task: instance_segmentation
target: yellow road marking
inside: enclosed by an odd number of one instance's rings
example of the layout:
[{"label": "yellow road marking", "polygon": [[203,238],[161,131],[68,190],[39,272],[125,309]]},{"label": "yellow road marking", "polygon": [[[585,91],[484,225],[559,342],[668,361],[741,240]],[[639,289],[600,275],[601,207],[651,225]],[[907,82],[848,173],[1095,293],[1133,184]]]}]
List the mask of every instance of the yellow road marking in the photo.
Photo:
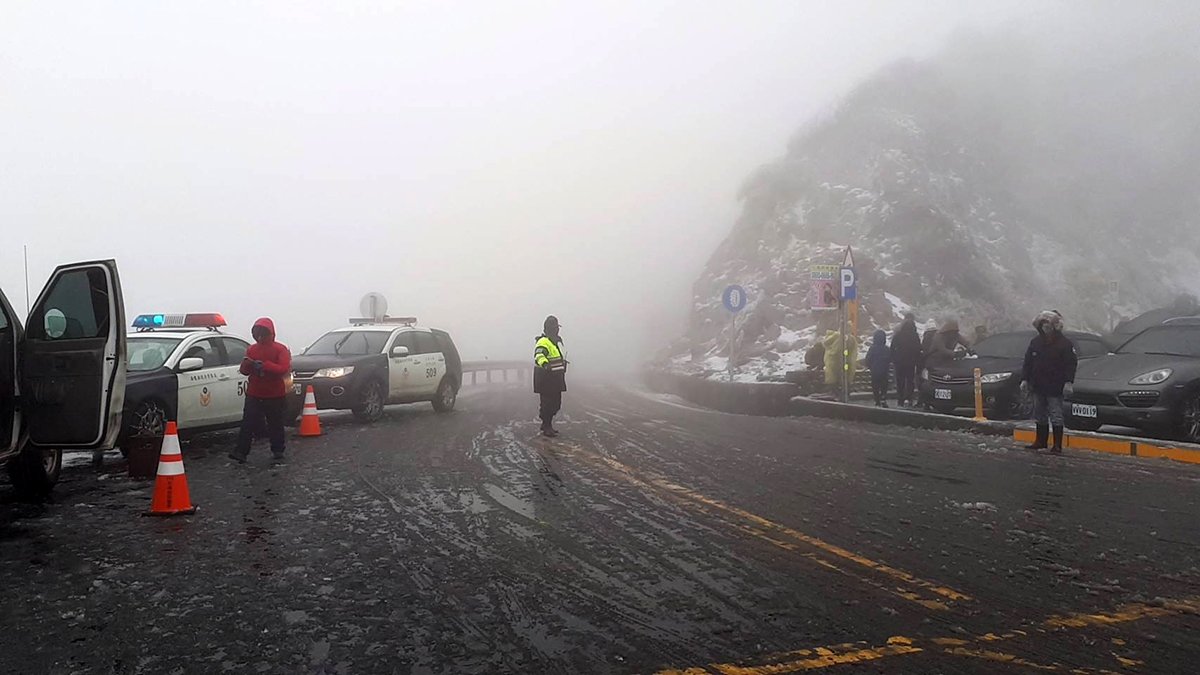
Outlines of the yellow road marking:
[{"label": "yellow road marking", "polygon": [[799,650],[784,655],[785,659],[772,663],[757,665],[740,665],[732,663],[713,664],[705,668],[690,668],[683,670],[662,670],[656,675],[709,675],[714,672],[723,675],[774,675],[827,668],[833,666],[853,664],[873,661],[887,657],[922,652],[921,648],[913,647],[905,641],[878,646],[868,646],[864,643],[845,644]]},{"label": "yellow road marking", "polygon": [[[658,675],[772,675],[818,669],[923,652],[922,640],[897,635],[881,646],[869,646],[864,642],[803,649],[772,655],[759,664],[716,663],[703,667],[659,670]],[[1069,673],[1073,675],[1114,675],[1113,671],[1073,667],[1060,664],[1040,664],[1011,653],[995,650],[994,644],[1029,637],[1029,632],[1018,630],[999,633],[989,632],[970,640],[953,637],[936,637],[923,641],[944,648],[941,653],[1016,665],[1038,670]],[[1156,606],[1135,603],[1122,606],[1108,613],[1083,613],[1051,617],[1042,622],[1043,630],[1064,630],[1117,625],[1146,619],[1200,613],[1200,595],[1162,603]],[[1122,666],[1143,665],[1138,661],[1112,654]]]},{"label": "yellow road marking", "polygon": [[1016,655],[998,651],[979,649],[953,648],[945,650],[945,654],[980,659],[1019,666],[1027,669],[1046,672],[1066,672],[1072,675],[1120,675],[1114,671],[1103,669],[1098,670],[1065,666],[1058,664],[1045,664],[1037,663]]},{"label": "yellow road marking", "polygon": [[1127,623],[1147,618],[1170,616],[1181,614],[1200,614],[1200,596],[1196,596],[1149,605],[1142,603],[1133,603],[1124,605],[1109,613],[1080,613],[1064,616],[1057,616],[1046,619],[1042,624],[1048,628],[1079,628]]},{"label": "yellow road marking", "polygon": [[951,588],[924,580],[904,571],[866,557],[740,508],[702,494],[649,472],[638,472],[614,459],[588,451],[574,444],[569,444],[582,457],[603,463],[627,481],[645,488],[662,490],[686,501],[734,516],[751,525],[731,523],[738,529],[790,551],[799,552],[795,544],[780,539],[779,535],[799,542],[842,561],[849,561],[902,584],[931,593],[944,599],[925,597],[909,588],[893,586],[850,573],[827,560],[822,559],[810,553],[802,553],[805,557],[831,569],[841,572],[929,609],[938,610],[949,609],[945,601],[971,601],[970,596]]}]

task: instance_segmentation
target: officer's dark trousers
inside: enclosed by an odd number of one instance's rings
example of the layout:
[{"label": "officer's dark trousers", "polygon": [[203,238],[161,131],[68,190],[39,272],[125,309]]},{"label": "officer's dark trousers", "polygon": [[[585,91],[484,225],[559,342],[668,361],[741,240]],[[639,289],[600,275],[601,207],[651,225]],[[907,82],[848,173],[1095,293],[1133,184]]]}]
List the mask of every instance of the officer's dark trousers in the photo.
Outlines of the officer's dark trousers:
[{"label": "officer's dark trousers", "polygon": [[547,427],[551,425],[553,418],[561,409],[562,395],[562,391],[540,393],[540,409],[539,416],[543,423],[543,427]]},{"label": "officer's dark trousers", "polygon": [[235,451],[239,455],[243,457],[247,456],[254,438],[269,437],[272,454],[282,457],[285,447],[284,417],[286,404],[286,398],[264,399],[246,396],[242,423]]}]

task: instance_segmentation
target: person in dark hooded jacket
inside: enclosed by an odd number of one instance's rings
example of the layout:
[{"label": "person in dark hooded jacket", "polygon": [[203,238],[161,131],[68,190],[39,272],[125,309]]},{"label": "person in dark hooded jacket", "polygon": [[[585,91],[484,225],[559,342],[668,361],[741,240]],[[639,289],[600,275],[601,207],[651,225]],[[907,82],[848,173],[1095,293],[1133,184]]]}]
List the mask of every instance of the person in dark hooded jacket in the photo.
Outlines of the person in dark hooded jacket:
[{"label": "person in dark hooded jacket", "polygon": [[886,333],[882,330],[877,330],[874,335],[872,344],[868,351],[865,360],[871,375],[874,398],[876,407],[888,408],[886,400],[891,362],[891,353],[887,344]]},{"label": "person in dark hooded jacket", "polygon": [[1034,396],[1034,420],[1036,424],[1036,440],[1028,449],[1046,449],[1053,431],[1052,453],[1061,453],[1064,431],[1064,399],[1071,396],[1078,363],[1078,358],[1073,342],[1063,334],[1063,317],[1055,309],[1039,313],[1033,324],[1038,333],[1032,340],[1027,350],[1023,366],[1021,388]]},{"label": "person in dark hooded jacket", "polygon": [[273,457],[278,461],[283,460],[285,448],[284,417],[286,405],[287,381],[291,373],[291,355],[287,347],[276,340],[275,326],[270,318],[257,319],[251,331],[255,343],[248,348],[239,370],[242,375],[248,376],[242,424],[235,448],[228,456],[236,461],[245,462],[255,437],[265,435],[269,438]]},{"label": "person in dark hooded jacket", "polygon": [[918,332],[914,315],[910,313],[905,315],[904,320],[894,333],[891,345],[892,361],[896,378],[898,403],[902,408],[914,404],[913,395],[918,367],[921,361],[923,350],[921,337]]}]

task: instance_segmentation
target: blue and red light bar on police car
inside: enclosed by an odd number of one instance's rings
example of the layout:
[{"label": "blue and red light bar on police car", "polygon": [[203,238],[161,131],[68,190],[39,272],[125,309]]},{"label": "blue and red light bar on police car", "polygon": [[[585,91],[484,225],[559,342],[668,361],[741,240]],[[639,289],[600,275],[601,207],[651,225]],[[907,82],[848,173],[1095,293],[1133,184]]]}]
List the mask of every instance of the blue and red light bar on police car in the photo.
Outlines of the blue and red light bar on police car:
[{"label": "blue and red light bar on police car", "polygon": [[221,313],[160,314],[141,314],[134,319],[132,327],[137,329],[146,330],[169,328],[216,328],[226,326],[226,322]]}]

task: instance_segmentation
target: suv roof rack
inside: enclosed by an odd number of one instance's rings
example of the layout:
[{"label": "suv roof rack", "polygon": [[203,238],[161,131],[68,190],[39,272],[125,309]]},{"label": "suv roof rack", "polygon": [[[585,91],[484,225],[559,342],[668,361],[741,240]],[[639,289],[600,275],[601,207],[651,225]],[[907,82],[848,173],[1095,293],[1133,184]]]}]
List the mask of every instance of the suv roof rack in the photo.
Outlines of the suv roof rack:
[{"label": "suv roof rack", "polygon": [[380,318],[350,318],[349,323],[354,326],[369,325],[407,325],[411,326],[417,322],[416,317],[394,317],[387,316]]}]

